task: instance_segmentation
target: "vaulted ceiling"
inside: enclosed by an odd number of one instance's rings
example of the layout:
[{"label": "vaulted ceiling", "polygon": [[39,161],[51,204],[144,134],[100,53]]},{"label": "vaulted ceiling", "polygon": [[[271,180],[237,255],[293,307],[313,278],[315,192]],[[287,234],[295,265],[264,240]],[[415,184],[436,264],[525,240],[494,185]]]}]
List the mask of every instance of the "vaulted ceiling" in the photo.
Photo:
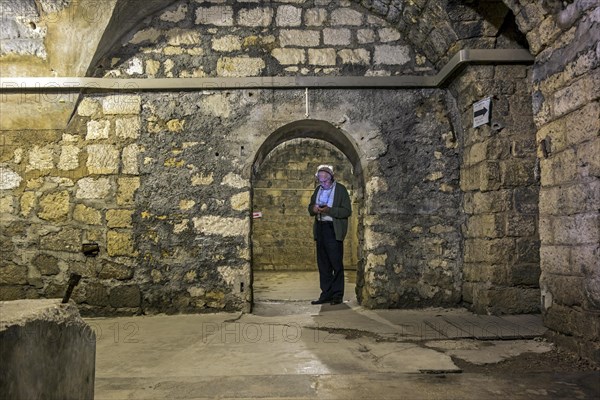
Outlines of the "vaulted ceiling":
[{"label": "vaulted ceiling", "polygon": [[[2,16],[0,63],[2,76],[86,76],[97,61],[108,53],[124,34],[133,29],[148,16],[175,3],[180,0],[60,0],[16,0],[1,2]],[[528,47],[525,37],[539,21],[545,18],[556,9],[555,1],[511,0],[350,0],[372,14],[381,17],[397,28],[419,53],[423,54],[440,69],[458,50],[465,48],[519,48]]]}]

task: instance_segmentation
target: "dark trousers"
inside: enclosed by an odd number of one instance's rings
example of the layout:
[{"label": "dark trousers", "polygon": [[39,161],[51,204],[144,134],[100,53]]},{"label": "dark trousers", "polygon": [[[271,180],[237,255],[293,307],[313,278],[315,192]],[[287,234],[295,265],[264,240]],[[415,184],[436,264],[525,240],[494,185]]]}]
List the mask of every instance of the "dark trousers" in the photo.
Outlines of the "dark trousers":
[{"label": "dark trousers", "polygon": [[317,222],[317,236],[316,240],[317,258],[317,263],[319,271],[321,292],[320,299],[329,300],[335,298],[343,298],[344,290],[343,248],[343,241],[336,241],[335,234],[332,222]]}]

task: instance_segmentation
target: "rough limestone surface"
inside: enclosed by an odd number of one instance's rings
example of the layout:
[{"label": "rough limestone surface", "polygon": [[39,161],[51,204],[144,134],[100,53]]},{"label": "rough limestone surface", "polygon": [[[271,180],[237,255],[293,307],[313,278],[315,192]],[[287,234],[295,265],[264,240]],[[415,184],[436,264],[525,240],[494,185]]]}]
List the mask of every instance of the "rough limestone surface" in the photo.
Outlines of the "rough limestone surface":
[{"label": "rough limestone surface", "polygon": [[[95,372],[95,332],[81,319],[75,303],[61,304],[60,299],[52,299],[30,300],[0,301],[0,354],[4,364],[0,376],[3,383],[0,392],[1,398],[40,398],[38,397],[93,399]],[[68,375],[48,368],[48,365],[68,365],[73,369]]]},{"label": "rough limestone surface", "polygon": [[[3,16],[3,71],[10,76],[45,76],[52,70],[59,76],[74,64],[98,77],[122,78],[355,77],[434,75],[461,49],[528,49],[534,64],[466,64],[438,89],[348,89],[316,88],[256,89],[208,87],[180,91],[88,90],[80,97],[65,92],[48,102],[45,95],[16,91],[5,96],[0,163],[0,267],[3,278],[0,296],[5,299],[48,297],[63,292],[67,273],[80,270],[85,276],[74,298],[85,312],[111,314],[143,312],[194,312],[249,309],[253,234],[249,213],[255,206],[254,179],[267,154],[287,139],[310,138],[334,144],[351,165],[357,202],[357,296],[369,308],[461,304],[483,314],[543,312],[545,324],[583,355],[599,358],[597,315],[599,307],[598,246],[599,152],[598,5],[592,1],[390,1],[330,0],[267,2],[223,0],[195,1],[152,9],[119,2],[126,12],[107,12],[111,23],[88,26],[90,43],[75,43],[64,34],[79,27],[77,2],[23,2],[22,8],[9,6]],[[491,123],[473,129],[473,103],[489,96],[492,100]],[[299,171],[310,166],[295,161],[286,172],[267,179],[301,182]],[[81,242],[98,242],[101,252],[93,267],[80,252]],[[292,211],[285,194],[273,190],[265,204],[277,204],[279,216]],[[89,66],[95,36],[110,44],[104,58]],[[56,14],[74,16],[74,23],[46,23]],[[131,211],[131,221],[113,214]],[[282,238],[266,237],[274,246]],[[37,263],[51,256],[58,262]]]}]

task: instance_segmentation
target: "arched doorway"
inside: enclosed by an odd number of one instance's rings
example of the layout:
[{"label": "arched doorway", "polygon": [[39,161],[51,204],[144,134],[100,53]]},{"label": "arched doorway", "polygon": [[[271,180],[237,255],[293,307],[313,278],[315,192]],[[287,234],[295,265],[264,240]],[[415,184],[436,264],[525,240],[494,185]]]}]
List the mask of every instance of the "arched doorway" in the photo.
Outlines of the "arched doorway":
[{"label": "arched doorway", "polygon": [[361,257],[361,209],[364,182],[359,158],[354,144],[342,131],[325,121],[303,120],[286,125],[273,132],[265,141],[257,153],[252,171],[252,208],[254,215],[251,232],[253,287],[254,301],[307,300],[318,297],[319,292],[314,241],[312,237],[312,220],[306,210],[315,186],[314,175],[318,165],[325,163],[334,165],[336,176],[349,190],[353,204],[353,214],[349,222],[349,232],[344,242],[345,252],[344,261],[347,285],[345,299],[355,299],[354,286]]}]

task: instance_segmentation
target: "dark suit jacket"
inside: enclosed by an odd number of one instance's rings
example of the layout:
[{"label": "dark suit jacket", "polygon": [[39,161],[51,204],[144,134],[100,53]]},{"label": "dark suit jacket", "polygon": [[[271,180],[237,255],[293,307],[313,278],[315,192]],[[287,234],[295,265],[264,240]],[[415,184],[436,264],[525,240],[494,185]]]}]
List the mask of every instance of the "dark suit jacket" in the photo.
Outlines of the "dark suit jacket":
[{"label": "dark suit jacket", "polygon": [[[344,185],[336,181],[335,184],[336,184],[333,202],[328,215],[332,217],[336,240],[343,241],[346,235],[348,228],[348,217],[352,214],[350,197],[346,188]],[[313,210],[313,209],[320,186],[317,186],[314,191],[308,207],[308,211],[311,216],[316,216],[313,225],[313,236],[316,241],[317,223],[317,215]]]}]

